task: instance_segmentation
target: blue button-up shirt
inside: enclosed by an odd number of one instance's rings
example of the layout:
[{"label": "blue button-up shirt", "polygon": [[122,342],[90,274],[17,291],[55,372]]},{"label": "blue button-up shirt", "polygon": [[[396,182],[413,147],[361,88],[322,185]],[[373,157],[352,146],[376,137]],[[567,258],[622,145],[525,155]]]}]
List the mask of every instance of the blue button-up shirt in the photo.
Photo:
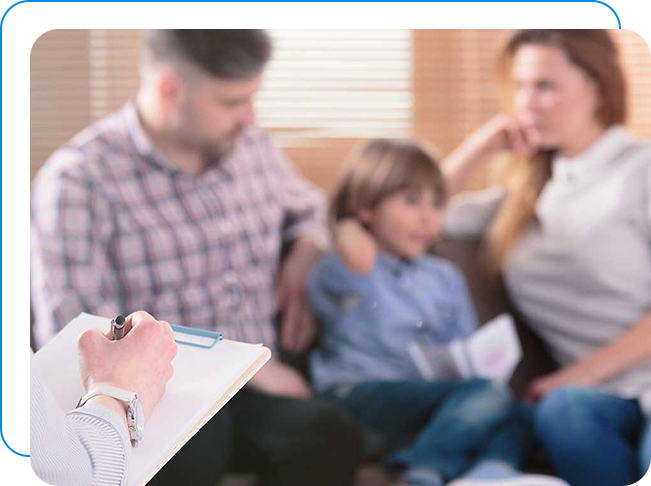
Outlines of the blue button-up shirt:
[{"label": "blue button-up shirt", "polygon": [[476,313],[463,276],[451,262],[429,255],[410,260],[401,260],[387,254],[380,254],[372,271],[362,276],[349,269],[334,252],[318,262],[308,281],[308,294],[315,313],[323,325],[323,334],[320,347],[310,357],[312,377],[317,391],[324,391],[334,386],[380,380],[422,379],[408,349],[409,344],[414,341],[435,345],[445,345],[456,339],[468,337],[477,327]]}]

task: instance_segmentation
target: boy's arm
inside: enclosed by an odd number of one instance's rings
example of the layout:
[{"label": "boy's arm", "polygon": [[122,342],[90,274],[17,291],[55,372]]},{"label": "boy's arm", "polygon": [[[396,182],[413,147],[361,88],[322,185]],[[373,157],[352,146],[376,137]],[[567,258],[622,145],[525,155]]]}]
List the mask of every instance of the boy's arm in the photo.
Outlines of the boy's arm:
[{"label": "boy's arm", "polygon": [[340,222],[337,226],[335,232],[335,248],[344,264],[351,270],[360,275],[366,275],[370,273],[374,267],[377,256],[377,246],[371,234],[365,229],[354,219],[349,218]]}]

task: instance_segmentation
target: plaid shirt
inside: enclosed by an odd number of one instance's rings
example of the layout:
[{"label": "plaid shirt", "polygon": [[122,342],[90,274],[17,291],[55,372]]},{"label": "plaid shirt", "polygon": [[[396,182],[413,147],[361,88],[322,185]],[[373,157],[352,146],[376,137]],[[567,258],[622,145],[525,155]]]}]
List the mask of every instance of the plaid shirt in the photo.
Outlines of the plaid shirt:
[{"label": "plaid shirt", "polygon": [[272,322],[275,312],[275,286],[282,244],[304,234],[325,237],[323,195],[301,178],[263,130],[251,127],[228,156],[197,174],[181,172],[154,147],[140,125],[135,104],[131,101],[121,110],[88,127],[52,155],[36,177],[32,189],[31,224],[31,270],[32,302],[35,314],[35,338],[41,346],[81,311],[108,316],[145,309],[157,318],[184,325],[223,332],[227,338],[250,342],[262,342],[273,350],[276,346],[276,334]]}]

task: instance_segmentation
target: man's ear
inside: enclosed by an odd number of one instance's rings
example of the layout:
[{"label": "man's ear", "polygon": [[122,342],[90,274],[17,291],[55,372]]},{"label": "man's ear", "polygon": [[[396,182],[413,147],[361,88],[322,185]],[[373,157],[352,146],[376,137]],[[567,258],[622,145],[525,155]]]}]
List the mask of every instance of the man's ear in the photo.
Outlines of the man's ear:
[{"label": "man's ear", "polygon": [[167,112],[176,107],[179,103],[183,95],[183,82],[179,76],[173,70],[167,70],[160,74],[158,82],[158,95],[162,105]]}]

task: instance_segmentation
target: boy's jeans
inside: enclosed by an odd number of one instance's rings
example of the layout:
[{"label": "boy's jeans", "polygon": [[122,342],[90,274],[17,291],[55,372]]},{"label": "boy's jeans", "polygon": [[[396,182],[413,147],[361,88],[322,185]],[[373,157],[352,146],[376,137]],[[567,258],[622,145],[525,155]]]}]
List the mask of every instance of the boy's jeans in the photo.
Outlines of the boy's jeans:
[{"label": "boy's jeans", "polygon": [[448,480],[458,477],[478,460],[491,459],[504,461],[519,469],[531,448],[533,437],[533,416],[531,408],[515,404],[507,389],[484,380],[442,380],[433,382],[415,381],[396,381],[370,382],[349,386],[335,387],[324,394],[324,398],[333,400],[357,418],[362,425],[383,434],[394,451],[387,459],[387,467],[426,467],[437,470]]}]

